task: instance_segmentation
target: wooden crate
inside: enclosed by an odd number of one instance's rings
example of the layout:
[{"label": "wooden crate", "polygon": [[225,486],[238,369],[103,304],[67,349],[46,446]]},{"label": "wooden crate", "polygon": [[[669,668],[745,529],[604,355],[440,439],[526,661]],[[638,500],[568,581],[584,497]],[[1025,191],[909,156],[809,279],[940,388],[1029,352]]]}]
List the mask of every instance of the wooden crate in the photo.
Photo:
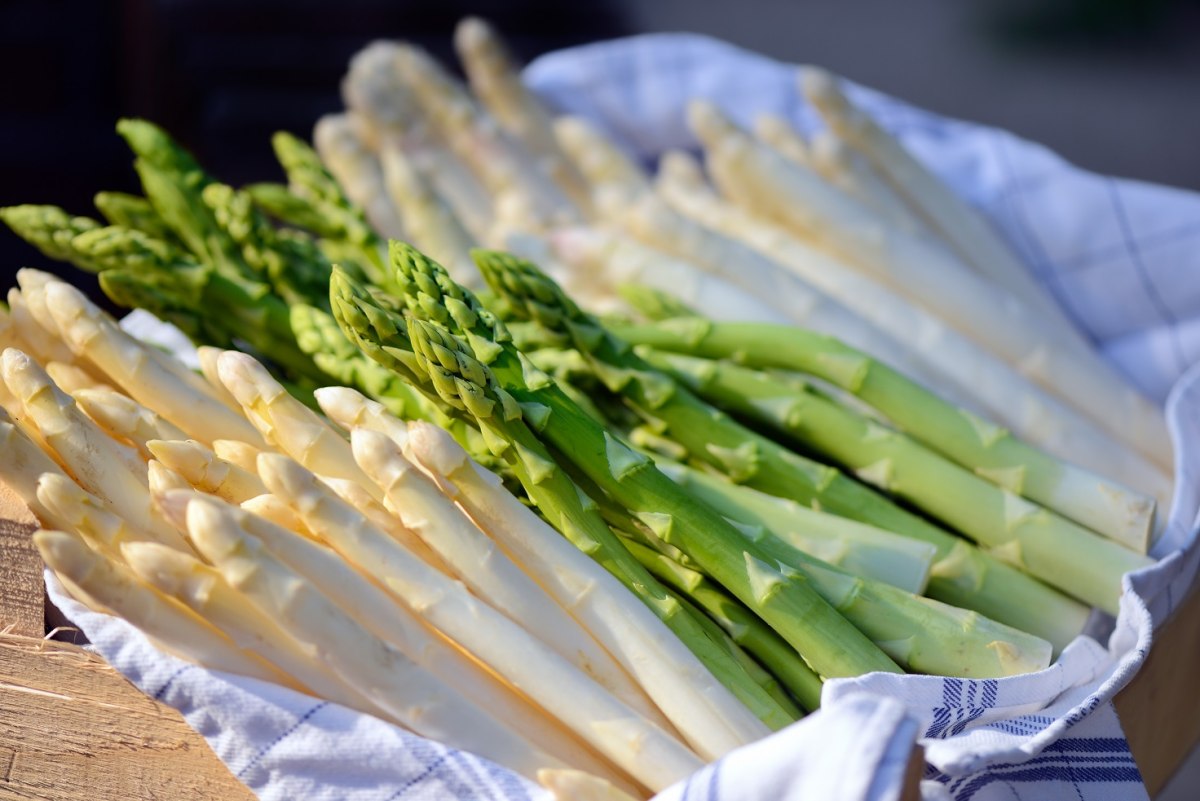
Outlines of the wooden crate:
[{"label": "wooden crate", "polygon": [[[200,735],[190,728],[176,710],[146,696],[98,657],[74,645],[42,639],[56,612],[45,600],[41,561],[29,539],[37,524],[25,506],[0,482],[0,671],[0,799],[45,799],[49,801],[113,801],[207,799],[252,799],[254,795],[231,775]],[[1116,705],[1132,751],[1151,796],[1158,794],[1200,738],[1200,692],[1195,692],[1193,674],[1200,655],[1200,592],[1195,591],[1157,635],[1151,655],[1131,684],[1117,696]],[[922,749],[915,747],[911,758],[901,801],[917,801],[922,770]]]}]

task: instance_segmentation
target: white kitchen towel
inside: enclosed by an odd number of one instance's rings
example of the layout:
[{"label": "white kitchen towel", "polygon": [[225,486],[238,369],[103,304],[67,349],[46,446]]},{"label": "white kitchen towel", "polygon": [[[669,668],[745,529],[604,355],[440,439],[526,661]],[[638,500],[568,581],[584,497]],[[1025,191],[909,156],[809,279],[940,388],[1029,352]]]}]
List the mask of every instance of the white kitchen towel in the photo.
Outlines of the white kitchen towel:
[{"label": "white kitchen towel", "polygon": [[[1105,645],[1081,638],[1047,672],[988,682],[876,675],[827,683],[821,713],[726,759],[661,795],[673,799],[895,799],[907,740],[917,733],[927,748],[929,797],[1135,799],[1145,797],[1109,700],[1144,660],[1153,632],[1189,589],[1197,569],[1196,530],[1200,468],[1200,369],[1181,377],[1200,349],[1200,196],[1078,171],[1044,149],[1002,132],[937,117],[855,86],[851,94],[940,175],[995,222],[1058,300],[1111,358],[1156,398],[1175,386],[1166,406],[1176,448],[1178,489],[1167,529],[1155,549],[1160,563],[1127,579],[1117,626]],[[541,790],[483,761],[430,743],[369,718],[279,688],[190,667],[156,651],[135,631],[120,621],[84,611],[55,589],[54,598],[88,635],[100,653],[148,693],[182,710],[234,772],[264,798],[542,798]],[[712,99],[743,124],[765,110],[780,113],[805,130],[816,123],[795,85],[793,68],[703,37],[666,35],[633,38],[551,54],[530,65],[526,79],[556,107],[597,120],[648,161],[667,147],[695,146],[683,122],[683,107],[694,96]]]}]

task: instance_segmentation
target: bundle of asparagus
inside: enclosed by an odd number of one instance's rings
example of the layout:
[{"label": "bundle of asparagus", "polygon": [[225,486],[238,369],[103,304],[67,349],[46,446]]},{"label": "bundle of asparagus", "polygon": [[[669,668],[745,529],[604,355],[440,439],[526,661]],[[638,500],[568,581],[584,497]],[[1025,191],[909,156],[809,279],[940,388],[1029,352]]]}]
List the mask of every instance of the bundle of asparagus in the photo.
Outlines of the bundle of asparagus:
[{"label": "bundle of asparagus", "polygon": [[169,651],[212,667],[275,681],[364,711],[482,755],[567,792],[579,781],[642,797],[817,707],[823,680],[883,670],[988,678],[1038,670],[1081,631],[1090,606],[1116,614],[1123,574],[1147,565],[1156,502],[1170,497],[1161,416],[1107,373],[984,224],[851,105],[827,74],[806,70],[803,86],[831,128],[811,141],[767,118],[754,139],[703,103],[691,113],[715,189],[689,156],[669,154],[655,180],[582,120],[552,118],[524,88],[493,31],[468,19],[455,37],[474,95],[414,47],[377,42],[356,57],[343,87],[349,111],[320,121],[313,148],[285,133],[273,141],[289,183],[234,188],[216,181],[164,132],[146,121],[121,121],[146,197],[99,193],[95,204],[108,224],[42,205],[0,209],[0,219],[48,255],[97,274],[108,297],[171,321],[197,343],[201,376],[133,338],[67,283],[24,269],[1,317],[0,471],[44,524],[37,545],[70,592],[93,608],[125,616]]}]

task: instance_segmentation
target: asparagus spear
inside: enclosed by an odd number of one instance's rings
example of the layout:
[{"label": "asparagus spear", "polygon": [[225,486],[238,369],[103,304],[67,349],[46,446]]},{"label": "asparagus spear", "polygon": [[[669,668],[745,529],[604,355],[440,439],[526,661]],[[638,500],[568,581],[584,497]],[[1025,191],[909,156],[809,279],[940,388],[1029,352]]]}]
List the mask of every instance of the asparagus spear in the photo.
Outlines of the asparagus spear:
[{"label": "asparagus spear", "polygon": [[178,245],[173,232],[158,215],[153,206],[146,198],[119,192],[98,192],[94,198],[94,204],[103,217],[112,225],[141,231],[152,237]]},{"label": "asparagus spear", "polygon": [[[746,364],[802,370],[850,392],[887,416],[902,430],[994,484],[1034,500],[1113,539],[1145,552],[1153,517],[1154,501],[1091,473],[1058,460],[1021,442],[1005,430],[958,409],[881,362],[832,338],[801,330],[751,324],[723,324],[692,318],[684,322],[662,324],[665,340],[674,340],[676,347],[666,346],[664,350],[685,350],[696,356],[721,358],[736,355]],[[732,366],[723,368],[750,382],[767,397],[783,395],[782,404],[786,404],[794,389]],[[632,328],[624,332],[631,341],[645,341],[642,332],[658,337],[647,329]]]},{"label": "asparagus spear", "polygon": [[[683,708],[675,697],[662,709],[685,738],[707,758],[717,758],[726,751],[762,736],[763,726],[747,714],[747,708],[779,727],[791,721],[725,653],[715,647],[699,627],[618,542],[591,504],[562,472],[521,419],[511,398],[504,401],[503,413],[478,421],[487,443],[504,457],[542,513],[572,542],[630,588],[691,649],[716,678],[705,676],[703,671],[692,671],[698,702]],[[334,312],[342,328],[372,358],[393,369],[434,398],[441,398],[409,339],[407,320],[376,302],[370,294],[335,269],[331,289]],[[468,413],[463,399],[443,399],[450,411]],[[494,401],[483,399],[478,408],[481,413],[496,407]],[[438,372],[438,380],[455,380]]]},{"label": "asparagus spear", "polygon": [[724,516],[750,526],[759,526],[794,547],[855,575],[876,579],[916,594],[923,594],[929,581],[932,564],[938,550],[930,543],[905,537],[843,517],[814,510],[787,499],[768,495],[705,471],[690,467],[662,456],[654,455],[654,459],[659,468],[686,489],[701,498]]},{"label": "asparagus spear", "polygon": [[1156,495],[1164,505],[1170,504],[1170,480],[1161,470],[998,359],[914,304],[870,279],[846,269],[782,229],[718,197],[702,183],[698,165],[689,157],[677,152],[664,157],[657,187],[674,207],[706,225],[736,237],[822,289],[909,346],[930,372],[940,376],[939,387],[950,385],[984,411],[1028,441],[1062,458],[1093,470],[1103,470],[1136,489]]},{"label": "asparagus spear", "polygon": [[179,439],[157,439],[147,442],[147,448],[161,464],[177,473],[192,487],[236,505],[268,491],[259,476],[219,457],[199,443],[193,440]]},{"label": "asparagus spear", "polygon": [[[376,154],[367,146],[363,121],[354,114],[326,114],[316,124],[313,134],[314,144],[321,159],[344,190],[346,198],[360,209],[373,230],[387,237],[398,237],[406,235],[406,226],[384,186],[382,169]],[[332,199],[333,191],[327,191],[324,196]],[[294,171],[289,168],[288,173],[290,182]]]},{"label": "asparagus spear", "polygon": [[[896,666],[831,609],[804,582],[790,581],[751,551],[744,553],[727,530],[730,524],[705,507],[698,507],[646,459],[615,438],[541,373],[526,367],[500,324],[469,292],[456,285],[439,265],[411,252],[407,258],[396,258],[399,269],[408,273],[409,280],[402,284],[411,313],[452,321],[463,331],[471,350],[489,362],[516,396],[526,403],[524,413],[545,437],[618,502],[636,512],[653,515],[666,531],[688,542],[695,558],[704,560],[711,574],[769,621],[823,675],[853,675],[874,669],[897,671]],[[488,366],[472,357],[452,334],[429,325],[416,324],[411,330],[414,348],[425,361],[439,393],[479,417],[482,429],[513,418],[514,398],[495,384]],[[497,255],[476,251],[476,263],[487,264]],[[403,245],[396,245],[397,256],[406,253]],[[497,440],[508,441],[502,432]]]},{"label": "asparagus spear", "polygon": [[81,409],[108,434],[116,439],[127,441],[136,448],[143,459],[153,458],[146,445],[149,441],[159,439],[186,439],[186,434],[167,420],[123,394],[112,389],[85,388],[71,394]]},{"label": "asparagus spear", "polygon": [[811,711],[820,706],[821,681],[786,642],[759,618],[751,613],[710,582],[702,573],[688,568],[660,553],[636,542],[626,542],[627,547],[653,574],[700,607],[718,623],[739,645],[771,671],[804,708]]},{"label": "asparagus spear", "polygon": [[[1087,614],[1080,605],[1015,571],[1000,569],[949,534],[904,511],[833,469],[806,459],[736,423],[647,366],[630,351],[629,346],[581,311],[534,267],[503,255],[481,254],[477,257],[488,281],[506,296],[514,313],[520,313],[570,335],[576,346],[592,360],[598,378],[635,403],[650,420],[686,448],[691,458],[703,461],[760,490],[808,503],[816,501],[833,512],[932,542],[939,547],[939,560],[930,589],[955,606],[972,608],[988,617],[1042,636],[1061,647],[1078,633]],[[1014,583],[1025,586],[1018,592],[1004,586]],[[1056,608],[1058,615],[1046,616],[1046,608]]]},{"label": "asparagus spear", "polygon": [[100,223],[90,218],[70,215],[58,206],[25,204],[0,209],[0,219],[19,236],[36,247],[45,255],[56,260],[70,262],[85,270],[95,272],[100,269],[95,263],[82,258],[72,244],[73,238],[78,234],[101,227]]}]

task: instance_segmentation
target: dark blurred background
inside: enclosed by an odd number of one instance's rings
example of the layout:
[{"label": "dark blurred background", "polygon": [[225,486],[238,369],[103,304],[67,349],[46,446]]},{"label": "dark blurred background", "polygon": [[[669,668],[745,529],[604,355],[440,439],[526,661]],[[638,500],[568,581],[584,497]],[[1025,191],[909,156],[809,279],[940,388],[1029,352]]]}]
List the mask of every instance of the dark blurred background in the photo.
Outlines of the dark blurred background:
[{"label": "dark blurred background", "polygon": [[[1200,190],[1200,0],[907,0],[743,0],[733,3],[699,0],[490,0],[342,0],[336,4],[296,0],[0,0],[0,205],[28,202],[55,203],[77,213],[91,213],[91,196],[99,189],[137,190],[129,154],[112,129],[118,116],[144,116],[163,124],[223,180],[235,184],[281,177],[270,153],[269,135],[280,128],[307,135],[318,116],[341,107],[337,86],[351,54],[376,37],[417,41],[450,63],[452,27],[465,14],[480,14],[496,24],[523,60],[560,47],[639,32],[685,30],[709,33],[784,60],[816,63],[940,113],[1004,127],[1048,145],[1086,168]],[[46,260],[6,230],[0,230],[0,269],[5,287],[19,265],[45,266]]]}]

